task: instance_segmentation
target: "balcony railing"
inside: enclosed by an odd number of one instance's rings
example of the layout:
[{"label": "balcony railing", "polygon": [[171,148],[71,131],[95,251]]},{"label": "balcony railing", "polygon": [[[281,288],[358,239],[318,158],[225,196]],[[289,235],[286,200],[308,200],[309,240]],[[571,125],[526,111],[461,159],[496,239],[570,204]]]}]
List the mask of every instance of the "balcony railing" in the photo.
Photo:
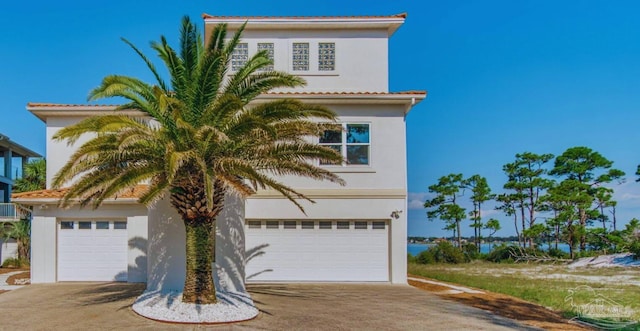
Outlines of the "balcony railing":
[{"label": "balcony railing", "polygon": [[0,203],[0,221],[11,221],[23,219],[29,219],[31,212],[29,209],[13,203]]}]

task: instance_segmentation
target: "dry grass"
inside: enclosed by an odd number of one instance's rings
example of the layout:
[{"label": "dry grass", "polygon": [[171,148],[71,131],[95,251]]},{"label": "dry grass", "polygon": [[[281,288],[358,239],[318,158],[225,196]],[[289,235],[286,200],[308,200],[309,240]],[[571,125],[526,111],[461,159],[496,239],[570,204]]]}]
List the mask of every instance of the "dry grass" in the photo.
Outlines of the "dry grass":
[{"label": "dry grass", "polygon": [[473,263],[460,265],[427,265],[409,264],[409,273],[444,281],[479,288],[520,298],[563,313],[566,316],[573,316],[573,308],[568,297],[576,288],[588,286],[593,292],[576,294],[573,299],[584,301],[592,300],[597,295],[613,301],[634,311],[633,320],[640,320],[640,287],[638,280],[640,269],[634,268],[595,269],[591,268],[570,269],[565,266],[551,265],[521,265],[485,263]]},{"label": "dry grass", "polygon": [[[524,324],[549,330],[592,330],[576,324],[572,324],[558,313],[541,306],[510,296],[502,294],[485,291],[482,293],[458,293],[452,294],[448,291],[450,288],[438,285],[419,282],[410,280],[409,284],[413,286],[433,293],[446,299],[453,300],[471,306],[485,310],[501,316],[522,322]],[[411,275],[414,278],[419,276]]]}]

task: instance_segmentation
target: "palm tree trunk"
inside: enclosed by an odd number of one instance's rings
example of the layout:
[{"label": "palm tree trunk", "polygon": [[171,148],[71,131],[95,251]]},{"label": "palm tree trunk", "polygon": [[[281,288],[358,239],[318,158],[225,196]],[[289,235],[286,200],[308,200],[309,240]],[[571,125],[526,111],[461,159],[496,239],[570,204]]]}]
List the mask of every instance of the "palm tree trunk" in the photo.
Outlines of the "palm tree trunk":
[{"label": "palm tree trunk", "polygon": [[219,182],[214,183],[213,205],[210,209],[207,205],[207,201],[203,182],[197,174],[192,176],[186,176],[172,188],[171,203],[181,216],[185,225],[186,237],[186,274],[182,301],[186,303],[207,304],[216,303],[216,291],[213,276],[213,268],[215,248],[215,219],[222,209],[224,202],[225,190]]},{"label": "palm tree trunk", "polygon": [[183,293],[183,302],[202,304],[210,304],[216,302],[216,292],[213,277],[212,265],[213,263],[213,252],[215,245],[215,222],[210,219],[202,219],[196,218],[194,219],[184,220],[186,233],[186,275]]}]

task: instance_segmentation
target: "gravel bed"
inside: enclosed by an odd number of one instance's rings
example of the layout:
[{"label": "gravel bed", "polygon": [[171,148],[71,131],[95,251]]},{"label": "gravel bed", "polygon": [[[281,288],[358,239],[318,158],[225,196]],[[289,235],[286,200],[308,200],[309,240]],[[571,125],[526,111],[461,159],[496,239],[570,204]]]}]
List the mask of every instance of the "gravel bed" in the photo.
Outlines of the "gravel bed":
[{"label": "gravel bed", "polygon": [[191,304],[182,302],[182,292],[145,291],[141,296],[137,298],[132,307],[135,312],[142,316],[152,319],[162,321],[184,323],[224,323],[242,321],[251,319],[257,316],[259,312],[248,293],[228,292],[217,292],[218,303],[214,304]]}]

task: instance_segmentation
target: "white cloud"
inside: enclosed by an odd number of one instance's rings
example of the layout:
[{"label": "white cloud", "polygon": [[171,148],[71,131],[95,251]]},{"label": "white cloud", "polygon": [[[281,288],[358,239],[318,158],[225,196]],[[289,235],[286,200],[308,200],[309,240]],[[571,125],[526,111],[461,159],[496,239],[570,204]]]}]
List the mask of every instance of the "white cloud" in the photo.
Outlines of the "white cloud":
[{"label": "white cloud", "polygon": [[609,186],[614,190],[614,199],[628,207],[640,207],[640,184],[634,181],[626,182],[619,185],[613,185]]},{"label": "white cloud", "polygon": [[434,196],[432,193],[424,192],[409,192],[408,195],[408,208],[411,209],[424,209],[424,204],[426,200],[431,198]]}]

